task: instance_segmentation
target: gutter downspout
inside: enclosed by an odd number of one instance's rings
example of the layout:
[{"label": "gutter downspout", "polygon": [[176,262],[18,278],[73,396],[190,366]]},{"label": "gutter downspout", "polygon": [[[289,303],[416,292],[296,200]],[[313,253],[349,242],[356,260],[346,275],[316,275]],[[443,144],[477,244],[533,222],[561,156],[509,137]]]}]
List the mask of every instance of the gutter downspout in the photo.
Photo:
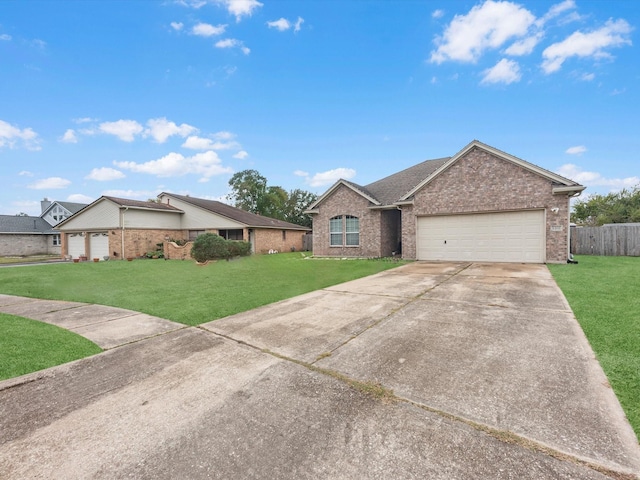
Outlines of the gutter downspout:
[{"label": "gutter downspout", "polygon": [[128,206],[121,210],[121,249],[122,255],[121,259],[123,260],[126,258],[125,251],[125,241],[124,237],[125,233],[125,213],[128,209],[129,207]]}]

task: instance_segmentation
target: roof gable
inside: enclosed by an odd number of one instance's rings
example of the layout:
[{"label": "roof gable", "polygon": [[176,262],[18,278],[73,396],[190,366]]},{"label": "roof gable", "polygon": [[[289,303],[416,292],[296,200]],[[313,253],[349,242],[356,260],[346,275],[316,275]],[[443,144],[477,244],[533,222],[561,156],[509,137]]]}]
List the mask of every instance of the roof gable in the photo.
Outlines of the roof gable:
[{"label": "roof gable", "polygon": [[510,162],[547,179],[559,187],[554,188],[554,193],[569,193],[573,192],[578,193],[586,188],[573,181],[547,170],[476,140],[474,140],[452,157],[451,157],[429,176],[422,181],[400,198],[400,201],[406,201],[418,191],[431,182],[441,174],[450,168],[461,158],[473,149],[478,148],[483,150],[503,160]]},{"label": "roof gable", "polygon": [[375,205],[381,205],[380,201],[375,198],[366,188],[355,183],[340,178],[337,182],[332,185],[329,189],[307,208],[307,211],[311,211],[318,207],[324,200],[332,195],[340,186],[344,186],[350,189],[359,195],[360,195]]}]

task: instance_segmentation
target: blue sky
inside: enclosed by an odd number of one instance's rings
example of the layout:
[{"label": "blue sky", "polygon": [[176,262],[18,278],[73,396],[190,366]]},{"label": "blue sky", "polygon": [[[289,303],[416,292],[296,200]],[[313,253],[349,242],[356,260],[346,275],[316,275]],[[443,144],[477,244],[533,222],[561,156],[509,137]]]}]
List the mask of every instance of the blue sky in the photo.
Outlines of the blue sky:
[{"label": "blue sky", "polygon": [[165,191],[219,200],[229,193],[228,182],[234,172],[253,168],[267,178],[269,184],[321,193],[340,177],[366,184],[427,159],[451,156],[475,139],[587,185],[587,193],[603,193],[640,184],[640,60],[636,38],[640,24],[640,5],[630,0],[424,1],[307,0],[57,1],[0,1],[0,214],[39,214],[41,198],[88,203],[103,195],[145,200]]}]

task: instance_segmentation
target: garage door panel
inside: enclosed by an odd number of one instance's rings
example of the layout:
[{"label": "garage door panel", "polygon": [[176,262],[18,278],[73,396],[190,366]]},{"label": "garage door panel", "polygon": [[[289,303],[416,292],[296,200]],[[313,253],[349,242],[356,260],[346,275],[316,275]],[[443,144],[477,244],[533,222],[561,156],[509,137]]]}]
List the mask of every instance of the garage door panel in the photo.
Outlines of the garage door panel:
[{"label": "garage door panel", "polygon": [[518,262],[541,263],[545,260],[544,240],[545,236],[544,219],[544,211],[528,211],[444,216],[436,217],[418,217],[418,259],[424,260]]},{"label": "garage door panel", "polygon": [[98,258],[102,260],[104,257],[109,255],[109,241],[107,232],[95,232],[90,234],[90,254],[92,258]]},{"label": "garage door panel", "polygon": [[68,254],[73,258],[79,258],[80,256],[85,254],[85,237],[80,234],[72,234],[67,237],[68,245]]}]

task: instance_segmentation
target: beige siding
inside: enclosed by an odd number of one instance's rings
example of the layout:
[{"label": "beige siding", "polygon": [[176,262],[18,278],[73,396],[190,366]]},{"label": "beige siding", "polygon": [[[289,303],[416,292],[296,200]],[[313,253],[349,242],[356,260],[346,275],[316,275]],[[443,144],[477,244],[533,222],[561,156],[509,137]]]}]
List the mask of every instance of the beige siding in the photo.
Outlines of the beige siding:
[{"label": "beige siding", "polygon": [[222,216],[213,213],[201,208],[175,198],[164,195],[160,197],[161,202],[166,204],[168,198],[171,205],[185,212],[181,217],[181,228],[187,230],[191,230],[195,229],[199,230],[208,229],[242,229],[245,225]]},{"label": "beige siding", "polygon": [[118,228],[120,224],[119,219],[119,207],[108,199],[104,199],[91,207],[85,210],[75,218],[72,218],[59,228],[62,231],[83,231],[99,229],[103,229]]},{"label": "beige siding", "polygon": [[120,212],[124,220],[124,224],[126,229],[136,228],[143,229],[147,228],[152,229],[181,229],[181,218],[183,214],[176,212],[168,212],[144,210],[132,209],[124,209]]}]

